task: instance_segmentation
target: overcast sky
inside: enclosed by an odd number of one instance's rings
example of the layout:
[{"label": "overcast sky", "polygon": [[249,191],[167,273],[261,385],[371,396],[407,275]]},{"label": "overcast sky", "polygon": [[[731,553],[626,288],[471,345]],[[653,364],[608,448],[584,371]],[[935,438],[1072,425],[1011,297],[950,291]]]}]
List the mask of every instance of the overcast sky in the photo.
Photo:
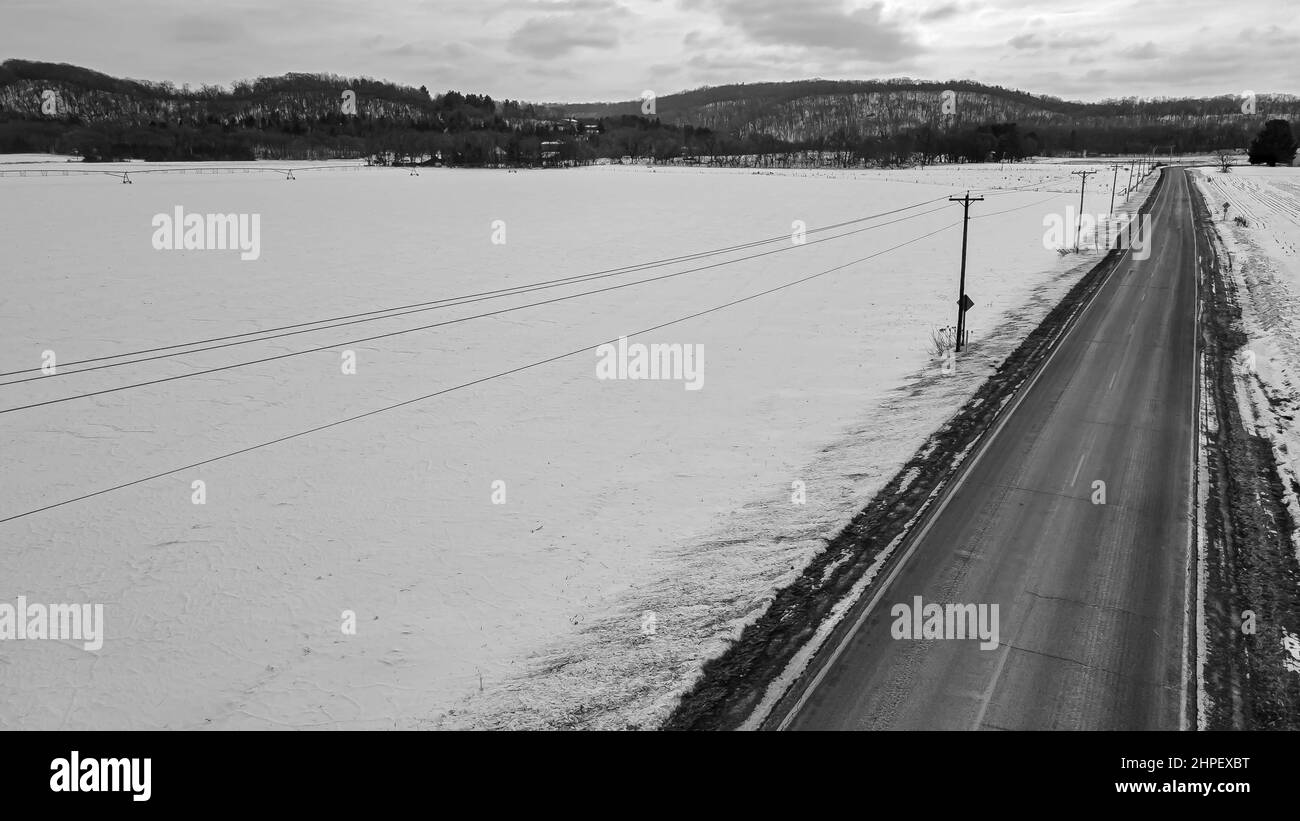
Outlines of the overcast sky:
[{"label": "overcast sky", "polygon": [[649,89],[660,95],[705,85],[811,78],[858,79],[894,77],[941,80],[960,78],[1086,101],[1123,96],[1200,96],[1254,91],[1300,93],[1300,14],[1289,0],[1070,0],[884,0],[369,0],[0,0],[0,56],[73,63],[114,75],[198,85],[298,71],[370,76],[438,91],[451,89],[533,101],[628,100]]}]

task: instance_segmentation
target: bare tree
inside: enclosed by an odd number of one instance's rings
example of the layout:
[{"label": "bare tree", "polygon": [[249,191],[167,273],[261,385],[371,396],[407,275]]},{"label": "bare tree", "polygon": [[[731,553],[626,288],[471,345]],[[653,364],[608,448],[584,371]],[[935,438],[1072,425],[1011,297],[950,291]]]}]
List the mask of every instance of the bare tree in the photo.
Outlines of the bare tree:
[{"label": "bare tree", "polygon": [[1220,149],[1214,155],[1219,168],[1220,173],[1230,173],[1231,169],[1233,154],[1231,151]]}]

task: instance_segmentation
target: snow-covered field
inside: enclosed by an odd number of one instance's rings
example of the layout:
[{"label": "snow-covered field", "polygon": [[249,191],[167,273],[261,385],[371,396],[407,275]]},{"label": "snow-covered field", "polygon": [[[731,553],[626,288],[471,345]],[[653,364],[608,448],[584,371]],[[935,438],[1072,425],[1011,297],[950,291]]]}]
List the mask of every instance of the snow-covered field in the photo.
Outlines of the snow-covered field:
[{"label": "snow-covered field", "polygon": [[[0,646],[0,728],[377,728],[491,726],[653,726],[699,669],[851,517],[1102,253],[1061,256],[1044,246],[1044,216],[1077,208],[1081,164],[938,167],[916,172],[784,172],[628,167],[522,172],[374,169],[273,173],[132,173],[132,186],[105,175],[0,177],[3,271],[0,289],[0,372],[39,368],[46,350],[60,363],[58,377],[0,386],[0,520],[446,389],[441,395],[0,524],[0,601],[104,603],[107,638],[97,653],[71,641],[8,641]],[[776,243],[582,283],[85,373],[65,363],[590,273],[773,237]],[[595,345],[623,334],[633,341],[704,345],[703,389],[687,391],[681,381],[598,380]],[[155,251],[153,216],[183,211],[260,215],[260,258],[242,262],[237,251]],[[945,198],[968,190],[988,198],[972,207],[968,275],[974,347],[946,377],[928,352],[931,329],[954,322],[961,208]],[[362,343],[359,339],[659,276],[769,251],[769,255],[632,286]],[[316,352],[25,410],[4,409],[318,347]],[[812,229],[929,200],[932,204],[790,242],[795,220]],[[1085,212],[1107,211],[1111,174],[1090,178]],[[729,303],[873,255],[878,256],[748,301]],[[792,482],[806,484],[806,504],[792,504]],[[205,482],[206,504],[193,504],[194,481]],[[343,374],[344,351],[355,353],[356,374]],[[344,610],[356,614],[355,635],[343,632]],[[634,332],[719,308],[643,335]]]},{"label": "snow-covered field", "polygon": [[[1273,168],[1244,166],[1225,174],[1208,168],[1197,170],[1197,182],[1216,220],[1219,234],[1230,254],[1249,341],[1237,365],[1239,382],[1247,388],[1248,407],[1242,408],[1245,418],[1255,418],[1259,432],[1270,438],[1287,495],[1285,501],[1296,521],[1295,546],[1300,559],[1300,502],[1294,492],[1300,472],[1300,428],[1294,420],[1300,409],[1300,252],[1300,168]],[[1238,217],[1244,218],[1246,225],[1236,223]]]}]

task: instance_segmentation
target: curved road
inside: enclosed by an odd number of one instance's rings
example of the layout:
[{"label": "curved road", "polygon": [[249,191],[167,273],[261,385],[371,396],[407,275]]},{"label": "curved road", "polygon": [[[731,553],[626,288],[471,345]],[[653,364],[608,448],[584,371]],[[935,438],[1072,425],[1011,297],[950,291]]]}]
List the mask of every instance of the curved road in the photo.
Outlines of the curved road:
[{"label": "curved road", "polygon": [[[916,537],[894,573],[847,617],[796,691],[782,701],[766,725],[793,729],[1177,729],[1184,726],[1190,699],[1184,673],[1189,635],[1185,612],[1191,544],[1196,406],[1197,259],[1188,178],[1182,170],[1169,170],[1153,205],[1149,259],[1124,258],[990,437]],[[998,605],[998,646],[982,650],[978,640],[918,640],[891,636],[894,604],[913,604],[917,595],[924,603]],[[1093,504],[1095,481],[1105,482],[1105,504]]]}]

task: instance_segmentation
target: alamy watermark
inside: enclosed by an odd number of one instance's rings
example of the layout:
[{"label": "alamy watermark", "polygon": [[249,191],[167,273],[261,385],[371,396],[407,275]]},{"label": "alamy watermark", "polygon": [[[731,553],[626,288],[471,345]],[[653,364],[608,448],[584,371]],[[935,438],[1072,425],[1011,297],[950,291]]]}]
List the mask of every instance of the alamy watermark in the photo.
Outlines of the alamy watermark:
[{"label": "alamy watermark", "polygon": [[899,603],[892,606],[890,613],[895,619],[891,628],[891,634],[894,639],[918,640],[953,640],[980,639],[980,649],[987,650],[996,649],[999,645],[999,604],[954,604],[923,603],[922,596],[915,596],[912,604]]},{"label": "alamy watermark", "polygon": [[701,390],[704,380],[704,344],[656,343],[647,344],[637,343],[629,344],[626,337],[619,337],[617,344],[607,343],[600,345],[596,350],[597,357],[596,376],[602,380],[669,380],[684,381],[686,390]]},{"label": "alamy watermark", "polygon": [[1085,244],[1084,238],[1091,237],[1094,245],[1103,238],[1109,247],[1131,248],[1134,260],[1144,260],[1149,258],[1151,249],[1152,221],[1150,213],[1134,214],[1077,214],[1072,207],[1066,207],[1062,213],[1048,213],[1043,218],[1043,246],[1051,251],[1075,247],[1076,243]]},{"label": "alamy watermark", "polygon": [[103,646],[103,604],[56,604],[28,603],[26,596],[18,596],[15,604],[0,601],[0,640],[54,640],[59,641],[78,640],[83,642],[83,649],[96,652]]},{"label": "alamy watermark", "polygon": [[148,801],[151,796],[151,758],[81,758],[78,750],[73,750],[67,758],[59,757],[51,761],[50,789],[54,792],[126,792],[132,794],[132,800],[137,802]]},{"label": "alamy watermark", "polygon": [[151,224],[155,229],[151,240],[154,250],[241,250],[240,258],[246,262],[260,258],[260,214],[211,214],[185,213],[182,206],[176,205],[172,214],[160,213],[153,217]]}]

